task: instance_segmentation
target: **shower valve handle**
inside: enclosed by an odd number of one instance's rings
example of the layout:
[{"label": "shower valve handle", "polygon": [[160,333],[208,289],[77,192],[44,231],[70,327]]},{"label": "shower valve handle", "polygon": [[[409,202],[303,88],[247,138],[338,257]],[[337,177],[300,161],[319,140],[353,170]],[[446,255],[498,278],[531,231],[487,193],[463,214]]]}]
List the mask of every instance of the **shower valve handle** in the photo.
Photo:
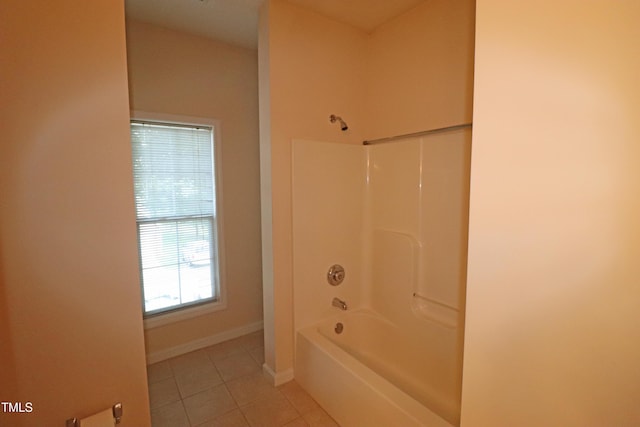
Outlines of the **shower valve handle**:
[{"label": "shower valve handle", "polygon": [[345,271],[343,267],[337,264],[331,266],[327,274],[327,280],[330,285],[336,286],[342,283],[345,277]]}]

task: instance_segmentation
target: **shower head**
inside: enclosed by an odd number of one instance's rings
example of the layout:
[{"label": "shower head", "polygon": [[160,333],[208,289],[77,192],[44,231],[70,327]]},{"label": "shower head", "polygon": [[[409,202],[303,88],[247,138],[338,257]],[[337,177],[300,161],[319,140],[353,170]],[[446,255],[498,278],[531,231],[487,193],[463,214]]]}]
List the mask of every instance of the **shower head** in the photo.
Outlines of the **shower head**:
[{"label": "shower head", "polygon": [[344,131],[348,130],[348,126],[340,116],[337,116],[333,114],[332,113],[329,117],[329,119],[331,123],[335,123],[337,120],[340,124],[341,130]]}]

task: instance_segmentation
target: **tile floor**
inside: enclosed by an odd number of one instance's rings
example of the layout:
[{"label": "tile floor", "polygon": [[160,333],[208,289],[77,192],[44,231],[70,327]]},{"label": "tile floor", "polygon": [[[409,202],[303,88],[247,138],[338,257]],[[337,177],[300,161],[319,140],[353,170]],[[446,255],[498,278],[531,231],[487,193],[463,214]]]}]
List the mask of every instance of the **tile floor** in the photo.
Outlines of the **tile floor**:
[{"label": "tile floor", "polygon": [[152,423],[153,427],[337,427],[339,426],[294,380],[274,388],[261,374],[264,358],[263,333],[257,332],[148,366],[149,389]]}]

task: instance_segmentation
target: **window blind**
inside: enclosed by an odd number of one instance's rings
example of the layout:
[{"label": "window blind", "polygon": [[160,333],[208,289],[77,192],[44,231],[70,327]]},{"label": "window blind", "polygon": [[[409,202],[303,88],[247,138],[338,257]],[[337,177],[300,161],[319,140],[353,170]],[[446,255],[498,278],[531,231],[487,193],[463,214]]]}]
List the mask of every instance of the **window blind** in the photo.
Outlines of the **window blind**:
[{"label": "window blind", "polygon": [[146,314],[155,314],[216,299],[218,294],[218,256],[215,219],[215,179],[213,145],[213,133],[211,128],[131,121],[131,128],[134,186],[144,300]]},{"label": "window blind", "polygon": [[210,128],[200,128],[132,122],[131,133],[133,154],[134,188],[136,200],[136,214],[139,221],[150,219],[171,218],[198,215],[215,215],[215,179],[213,171],[212,132]]}]

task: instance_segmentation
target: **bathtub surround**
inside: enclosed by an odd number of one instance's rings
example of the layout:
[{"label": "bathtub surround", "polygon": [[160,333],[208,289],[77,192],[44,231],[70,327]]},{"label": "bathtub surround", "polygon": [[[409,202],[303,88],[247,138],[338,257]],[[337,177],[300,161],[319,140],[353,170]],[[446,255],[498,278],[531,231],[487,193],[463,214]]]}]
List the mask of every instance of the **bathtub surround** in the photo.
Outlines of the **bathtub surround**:
[{"label": "bathtub surround", "polygon": [[[294,323],[297,331],[295,377],[343,426],[368,425],[373,419],[381,426],[394,426],[394,420],[403,419],[402,425],[459,425],[461,386],[471,130],[465,129],[404,139],[384,144],[359,146],[294,139],[292,156],[293,172]],[[326,269],[334,263],[343,265],[346,272],[344,283],[331,287],[325,280]],[[346,314],[332,304],[333,298],[345,301],[349,308]],[[344,408],[334,395],[358,403]],[[332,329],[339,321],[345,332],[338,337]],[[366,408],[369,399],[376,402],[377,412]]]},{"label": "bathtub surround", "polygon": [[[368,270],[365,261],[364,244],[366,163],[365,147],[361,146],[301,140],[295,140],[293,144],[292,163],[293,173],[293,274],[296,286],[294,294],[294,319],[296,330],[313,324],[336,313],[339,309],[332,306],[332,300],[336,297],[347,303],[350,309],[360,307],[367,294],[361,283],[366,282],[363,276]],[[330,286],[326,279],[327,269],[338,262],[345,268],[345,279],[339,286]]]}]

